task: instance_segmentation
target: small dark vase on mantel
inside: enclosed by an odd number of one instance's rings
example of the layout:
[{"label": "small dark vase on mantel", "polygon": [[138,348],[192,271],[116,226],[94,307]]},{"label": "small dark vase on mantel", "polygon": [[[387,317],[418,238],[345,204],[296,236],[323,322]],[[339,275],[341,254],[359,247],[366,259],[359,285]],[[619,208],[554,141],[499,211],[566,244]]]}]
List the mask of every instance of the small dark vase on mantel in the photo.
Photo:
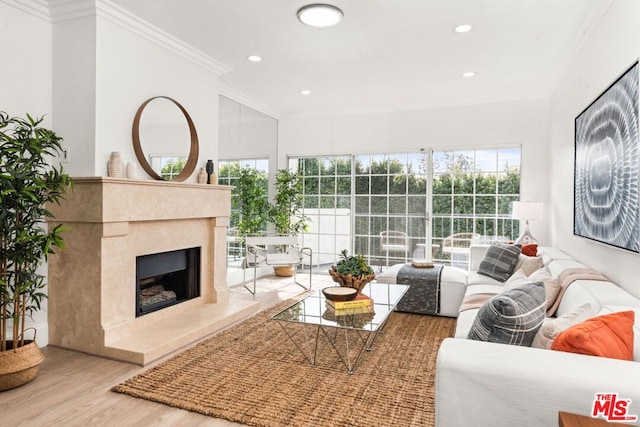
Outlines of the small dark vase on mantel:
[{"label": "small dark vase on mantel", "polygon": [[212,160],[207,160],[206,166],[207,178],[207,184],[210,184],[211,182],[211,177],[214,171],[214,165]]}]

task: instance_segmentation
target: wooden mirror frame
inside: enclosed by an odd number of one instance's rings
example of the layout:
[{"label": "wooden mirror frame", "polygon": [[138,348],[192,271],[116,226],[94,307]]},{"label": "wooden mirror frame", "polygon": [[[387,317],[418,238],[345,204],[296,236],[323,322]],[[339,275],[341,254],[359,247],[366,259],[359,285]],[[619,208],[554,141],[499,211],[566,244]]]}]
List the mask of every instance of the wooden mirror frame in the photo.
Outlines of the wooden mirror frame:
[{"label": "wooden mirror frame", "polygon": [[199,145],[198,138],[194,124],[190,116],[184,107],[180,103],[169,97],[165,96],[158,96],[147,99],[138,109],[134,119],[132,130],[133,147],[138,161],[146,173],[155,180],[165,180],[162,176],[157,173],[153,169],[145,157],[140,141],[139,130],[139,124],[142,113],[146,105],[153,100],[160,98],[166,99],[172,102],[180,109],[187,121],[189,128],[191,142],[190,143],[190,149],[187,161],[183,169],[172,181],[181,182],[188,178],[194,171],[198,160],[199,152]]}]

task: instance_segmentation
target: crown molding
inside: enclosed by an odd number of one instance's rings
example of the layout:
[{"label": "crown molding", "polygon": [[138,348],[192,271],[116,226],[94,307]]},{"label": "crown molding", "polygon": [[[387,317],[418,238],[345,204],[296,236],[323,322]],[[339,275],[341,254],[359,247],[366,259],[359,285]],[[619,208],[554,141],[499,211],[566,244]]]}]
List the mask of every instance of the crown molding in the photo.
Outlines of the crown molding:
[{"label": "crown molding", "polygon": [[49,8],[45,0],[24,0],[20,1],[14,0],[0,0],[0,3],[3,3],[20,10],[28,14],[45,21],[50,22]]},{"label": "crown molding", "polygon": [[165,31],[138,17],[108,0],[50,0],[51,19],[54,23],[77,19],[91,16],[95,16],[110,22],[175,54],[220,76],[231,71],[232,69],[201,51],[191,46]]},{"label": "crown molding", "polygon": [[260,112],[278,120],[281,114],[280,111],[269,105],[249,96],[219,82],[219,94]]}]

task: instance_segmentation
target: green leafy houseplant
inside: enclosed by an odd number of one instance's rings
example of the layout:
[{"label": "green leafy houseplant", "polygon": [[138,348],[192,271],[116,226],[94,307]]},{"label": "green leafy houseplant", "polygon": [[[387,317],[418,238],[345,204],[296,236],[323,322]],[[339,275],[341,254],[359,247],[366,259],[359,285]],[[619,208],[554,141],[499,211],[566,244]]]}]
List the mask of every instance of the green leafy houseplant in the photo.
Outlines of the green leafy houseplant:
[{"label": "green leafy houseplant", "polygon": [[61,138],[52,131],[39,126],[43,119],[34,119],[28,115],[26,119],[9,117],[6,113],[0,111],[0,198],[2,206],[0,213],[0,354],[15,352],[31,343],[25,336],[27,318],[40,309],[46,294],[42,291],[46,285],[44,277],[36,271],[56,247],[63,248],[64,244],[61,235],[63,229],[61,225],[48,229],[43,228],[44,219],[53,215],[45,208],[48,203],[58,203],[71,183],[70,177],[64,173],[61,166],[57,168],[51,165],[51,160],[61,152]]},{"label": "green leafy houseplant", "polygon": [[364,286],[375,278],[375,275],[373,270],[366,262],[363,255],[360,254],[349,256],[346,249],[341,252],[342,257],[335,266],[332,266],[329,272],[335,282],[343,286],[354,288],[360,292]]},{"label": "green leafy houseplant", "polygon": [[238,234],[243,236],[250,235],[256,235],[264,232],[266,228],[266,224],[269,217],[269,204],[267,198],[267,178],[263,172],[252,168],[242,168],[239,173],[239,177],[236,182],[235,196],[233,200],[234,206],[234,212],[233,223],[237,224],[237,230]]},{"label": "green leafy houseplant", "polygon": [[278,234],[283,235],[296,235],[308,229],[310,220],[308,216],[302,214],[303,188],[303,176],[298,172],[285,169],[279,169],[276,175],[276,194],[274,200],[269,209],[269,220],[274,226]]}]

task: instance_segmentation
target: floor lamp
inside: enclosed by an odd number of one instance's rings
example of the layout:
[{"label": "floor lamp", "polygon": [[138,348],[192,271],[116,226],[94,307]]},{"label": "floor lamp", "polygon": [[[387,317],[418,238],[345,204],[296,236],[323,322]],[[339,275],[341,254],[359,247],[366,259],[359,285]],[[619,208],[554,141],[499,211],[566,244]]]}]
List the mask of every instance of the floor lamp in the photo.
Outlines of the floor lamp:
[{"label": "floor lamp", "polygon": [[516,244],[537,244],[538,242],[532,235],[529,228],[529,220],[543,220],[543,203],[534,201],[514,201],[512,208],[512,219],[525,220],[525,228],[520,237],[516,240]]}]

